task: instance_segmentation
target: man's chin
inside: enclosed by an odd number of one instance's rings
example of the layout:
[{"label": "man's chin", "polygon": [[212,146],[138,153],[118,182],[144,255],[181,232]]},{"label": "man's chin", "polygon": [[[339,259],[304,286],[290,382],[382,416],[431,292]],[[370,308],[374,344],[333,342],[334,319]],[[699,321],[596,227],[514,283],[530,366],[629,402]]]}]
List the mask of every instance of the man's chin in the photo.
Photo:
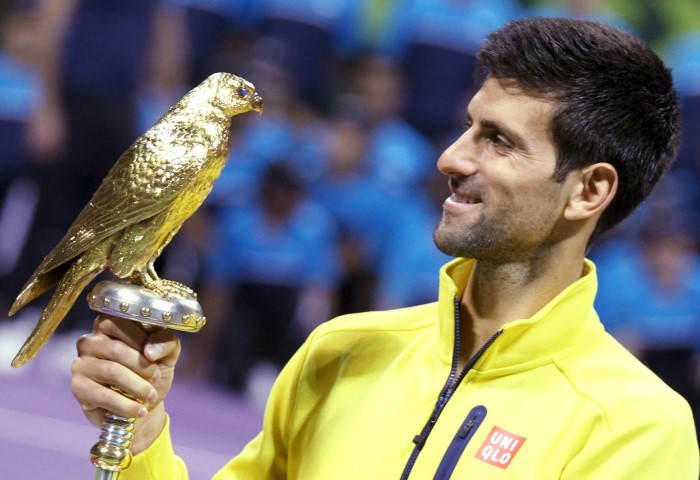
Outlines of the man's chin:
[{"label": "man's chin", "polygon": [[466,248],[466,245],[452,238],[448,238],[438,231],[436,231],[433,238],[436,246],[439,250],[447,255],[455,257],[473,258],[470,254],[473,249],[471,248]]}]

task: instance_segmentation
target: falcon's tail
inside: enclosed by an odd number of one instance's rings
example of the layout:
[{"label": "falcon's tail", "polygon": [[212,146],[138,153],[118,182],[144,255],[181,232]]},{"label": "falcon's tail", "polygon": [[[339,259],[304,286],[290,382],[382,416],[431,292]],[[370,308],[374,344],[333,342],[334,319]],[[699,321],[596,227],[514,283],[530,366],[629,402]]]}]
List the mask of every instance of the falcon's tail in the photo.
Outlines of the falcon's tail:
[{"label": "falcon's tail", "polygon": [[106,257],[101,253],[94,250],[86,253],[74,261],[60,280],[49,303],[43,312],[34,329],[17,354],[12,362],[12,367],[20,367],[32,359],[43,346],[59,325],[86,286],[100,273],[106,268]]},{"label": "falcon's tail", "polygon": [[35,273],[21,290],[10,309],[8,315],[12,316],[18,311],[26,305],[56,285],[64,274],[67,268],[57,268],[49,272],[42,274]]}]

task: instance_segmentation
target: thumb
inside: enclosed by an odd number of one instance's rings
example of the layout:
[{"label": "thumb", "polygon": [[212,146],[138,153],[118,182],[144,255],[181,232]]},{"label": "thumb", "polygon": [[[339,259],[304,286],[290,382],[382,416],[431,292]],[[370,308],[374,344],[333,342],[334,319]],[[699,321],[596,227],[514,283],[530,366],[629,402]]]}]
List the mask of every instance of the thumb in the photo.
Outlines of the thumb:
[{"label": "thumb", "polygon": [[161,329],[150,334],[147,338],[144,347],[144,354],[149,361],[162,363],[171,366],[176,363],[180,352],[180,343],[178,338],[171,330]]}]

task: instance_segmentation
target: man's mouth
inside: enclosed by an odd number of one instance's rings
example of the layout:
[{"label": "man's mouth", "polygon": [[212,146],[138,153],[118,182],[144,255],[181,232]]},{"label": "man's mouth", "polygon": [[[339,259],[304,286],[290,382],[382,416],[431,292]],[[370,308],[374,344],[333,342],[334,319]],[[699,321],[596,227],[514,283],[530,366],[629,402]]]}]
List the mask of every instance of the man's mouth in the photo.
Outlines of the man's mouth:
[{"label": "man's mouth", "polygon": [[481,199],[475,196],[456,193],[454,193],[450,196],[450,200],[455,203],[468,204],[474,204],[481,203]]},{"label": "man's mouth", "polygon": [[445,201],[443,204],[443,210],[463,211],[470,210],[481,204],[482,200],[480,197],[472,195],[467,195],[463,193],[459,193],[453,192]]},{"label": "man's mouth", "polygon": [[482,196],[480,195],[478,187],[472,182],[468,182],[465,178],[450,177],[448,185],[451,194],[447,201],[454,204],[473,205],[482,203]]}]

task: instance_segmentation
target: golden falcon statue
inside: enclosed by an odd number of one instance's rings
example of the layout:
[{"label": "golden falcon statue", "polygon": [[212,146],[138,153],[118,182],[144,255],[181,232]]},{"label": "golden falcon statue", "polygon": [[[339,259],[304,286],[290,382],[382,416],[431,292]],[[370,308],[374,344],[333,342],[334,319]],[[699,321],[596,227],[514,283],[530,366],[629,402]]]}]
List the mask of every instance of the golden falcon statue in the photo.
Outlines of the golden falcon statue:
[{"label": "golden falcon statue", "polygon": [[232,116],[253,110],[261,113],[263,105],[252,84],[232,73],[216,73],[189,92],[165,113],[154,126],[136,140],[117,161],[93,196],[58,244],[45,258],[22,289],[9,311],[10,316],[56,285],[56,290],[32,332],[12,362],[12,367],[19,367],[34,357],[55,330],[86,286],[100,273],[107,268],[120,278],[127,278],[167,298],[171,294],[194,296],[194,292],[184,285],[159,278],[154,269],[154,262],[179,230],[183,222],[195,212],[209,193],[227,161],[230,150],[229,138]]}]

